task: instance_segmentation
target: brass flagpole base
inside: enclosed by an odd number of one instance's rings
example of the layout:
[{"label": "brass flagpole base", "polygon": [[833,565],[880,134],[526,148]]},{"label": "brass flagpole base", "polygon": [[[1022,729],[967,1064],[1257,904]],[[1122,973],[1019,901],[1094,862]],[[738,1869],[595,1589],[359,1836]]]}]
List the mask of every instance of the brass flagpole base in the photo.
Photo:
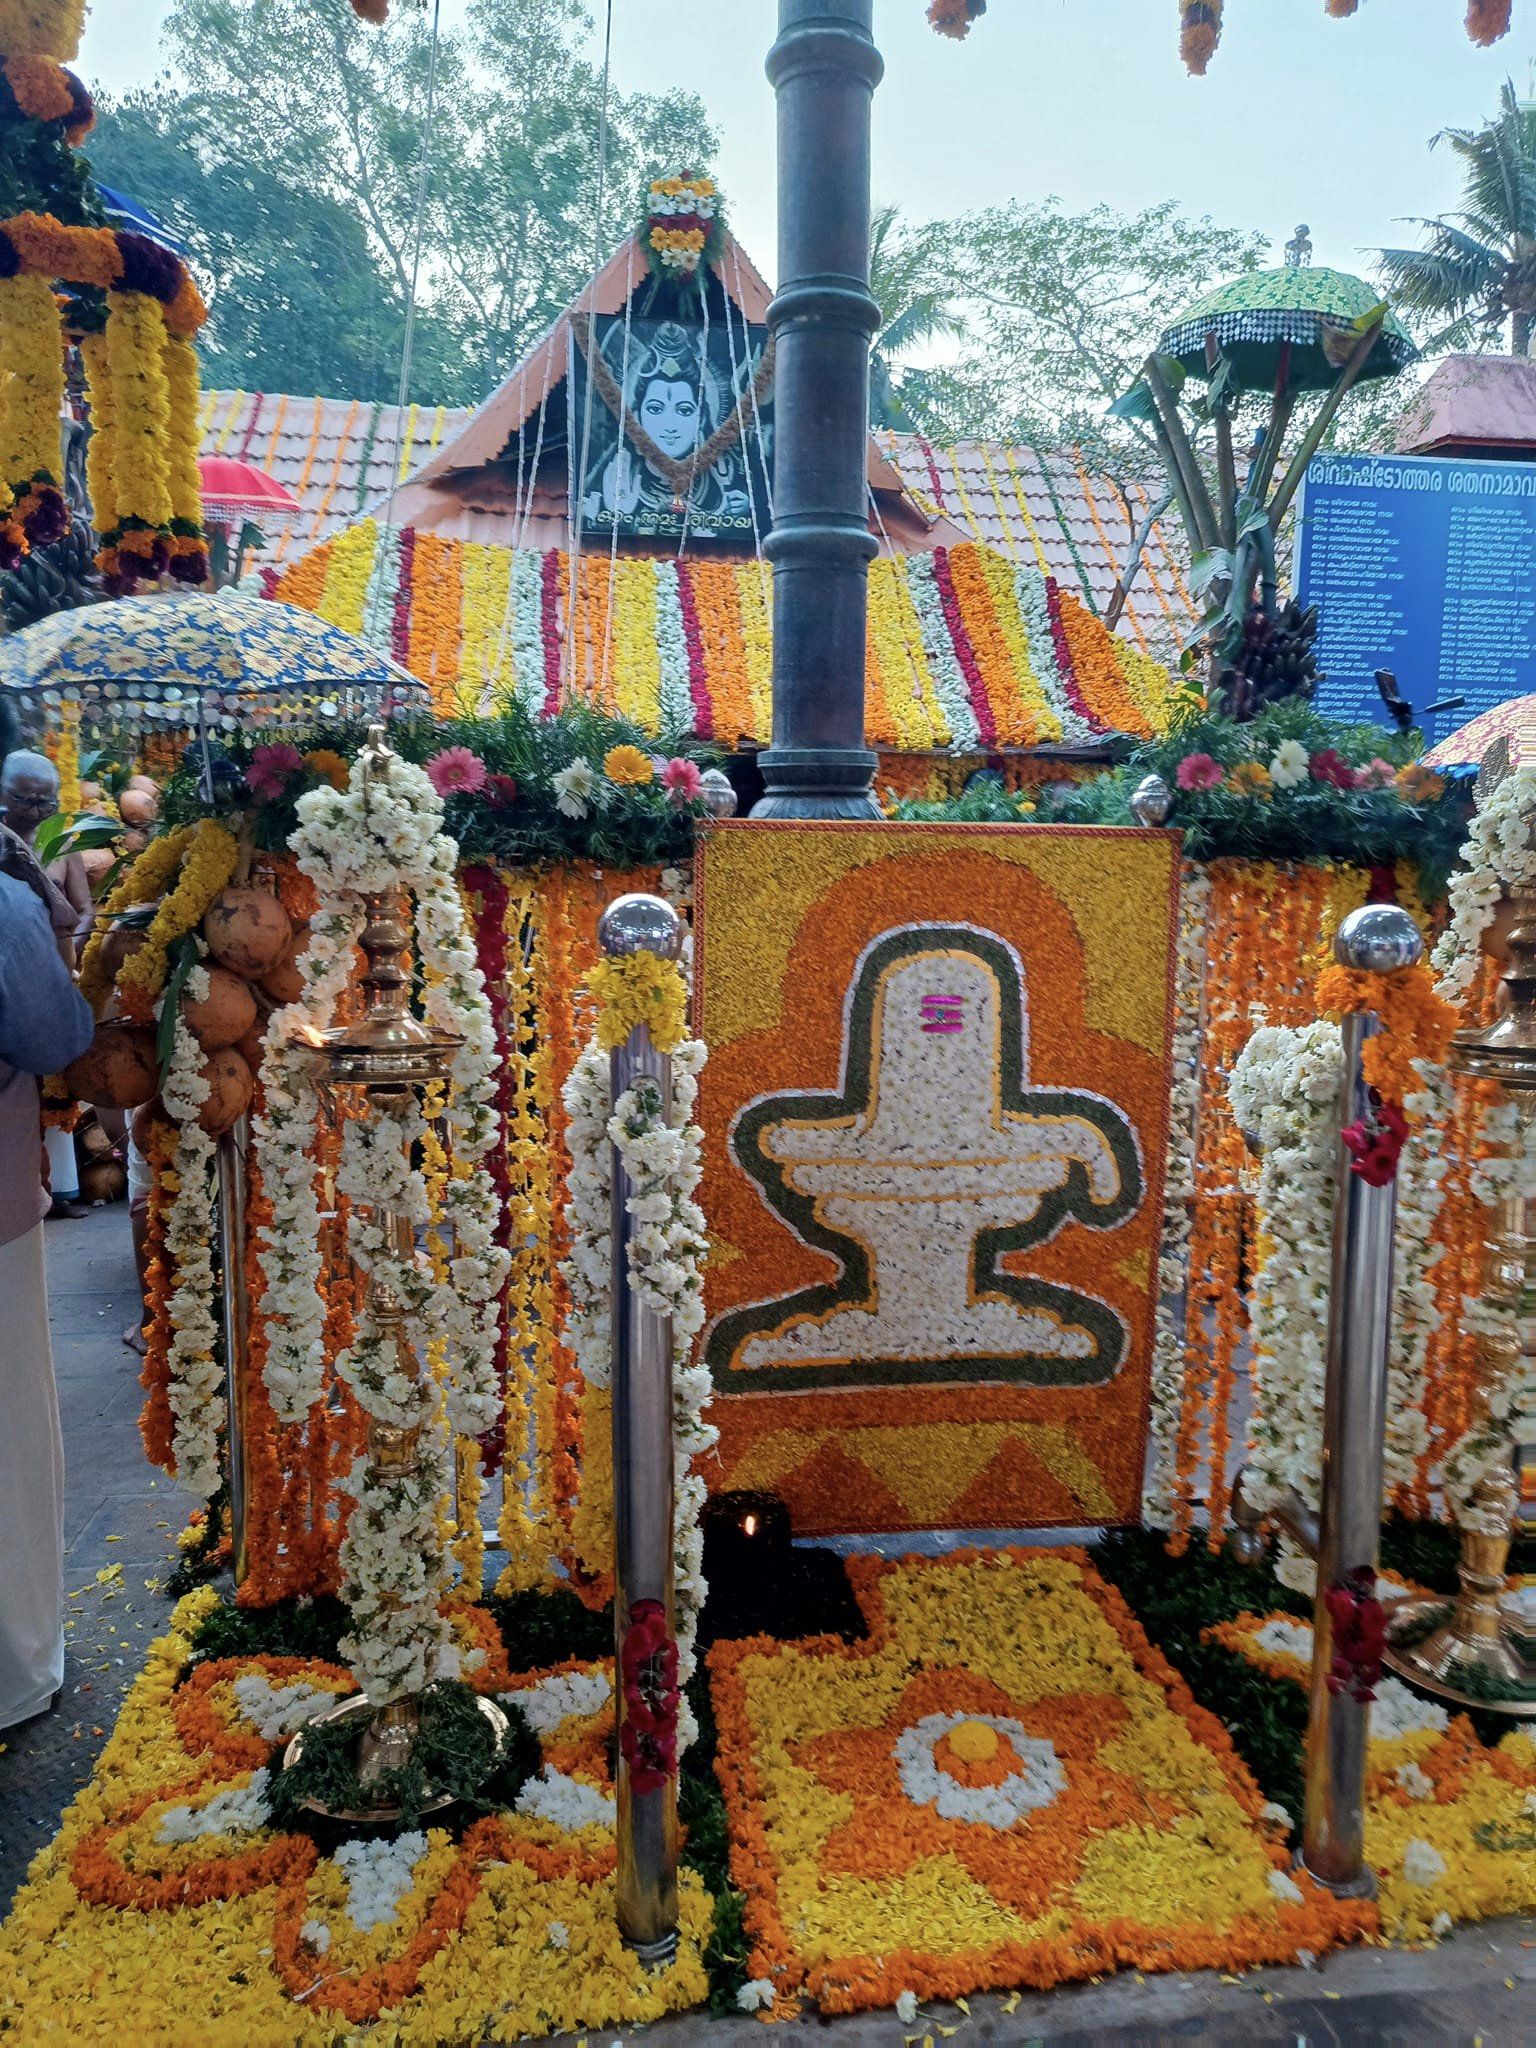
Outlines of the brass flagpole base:
[{"label": "brass flagpole base", "polygon": [[1400,1676],[1445,1701],[1523,1719],[1536,1718],[1536,1664],[1528,1655],[1528,1645],[1503,1607],[1517,1483],[1512,1469],[1488,1474],[1473,1497],[1479,1517],[1502,1524],[1497,1534],[1463,1530],[1458,1571],[1462,1588],[1452,1603],[1430,1596],[1394,1602],[1389,1609],[1385,1664]]},{"label": "brass flagpole base", "polygon": [[[376,1708],[361,1693],[341,1701],[294,1734],[284,1751],[282,1768],[289,1771],[301,1761],[308,1732],[316,1727],[357,1722],[358,1782],[365,1793],[388,1772],[402,1768],[410,1762],[419,1728],[418,1704],[415,1698],[393,1702],[381,1709]],[[346,1823],[392,1824],[402,1819],[400,1806],[383,1799],[348,1808],[332,1808],[313,1796],[304,1798],[303,1807],[325,1819]],[[508,1717],[494,1701],[477,1694],[475,1703],[493,1735],[488,1775],[502,1757],[509,1731]],[[450,1792],[429,1785],[416,1810],[421,1815],[438,1812],[465,1796],[463,1789]]]}]

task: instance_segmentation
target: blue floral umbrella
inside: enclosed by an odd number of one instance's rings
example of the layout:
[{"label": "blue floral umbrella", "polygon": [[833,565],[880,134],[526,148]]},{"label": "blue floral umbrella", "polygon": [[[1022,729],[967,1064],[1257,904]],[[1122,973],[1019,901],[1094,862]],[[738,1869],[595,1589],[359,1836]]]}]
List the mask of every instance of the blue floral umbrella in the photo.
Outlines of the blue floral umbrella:
[{"label": "blue floral umbrella", "polygon": [[59,612],[0,641],[0,685],[22,709],[73,708],[133,725],[144,721],[227,730],[426,711],[430,697],[420,681],[374,647],[304,609],[228,592],[220,594],[172,593],[120,599]]}]

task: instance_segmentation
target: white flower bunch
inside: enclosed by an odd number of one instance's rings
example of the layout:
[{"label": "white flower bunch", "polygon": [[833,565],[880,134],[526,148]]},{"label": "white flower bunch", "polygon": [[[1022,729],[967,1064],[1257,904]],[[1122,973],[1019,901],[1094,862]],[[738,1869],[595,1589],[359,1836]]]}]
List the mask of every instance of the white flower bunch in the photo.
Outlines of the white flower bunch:
[{"label": "white flower bunch", "polygon": [[271,1815],[265,1798],[270,1774],[265,1767],[255,1770],[245,1782],[222,1789],[200,1805],[182,1804],[170,1808],[162,1815],[157,1832],[159,1842],[186,1844],[211,1836],[253,1833],[267,1826]]},{"label": "white flower bunch", "polygon": [[612,1683],[603,1671],[578,1671],[545,1676],[529,1687],[503,1695],[507,1703],[519,1709],[533,1731],[540,1736],[551,1735],[568,1718],[590,1716],[600,1711],[612,1696]]},{"label": "white flower bunch", "polygon": [[616,1822],[616,1805],[613,1796],[545,1764],[538,1776],[527,1781],[518,1796],[514,1810],[525,1817],[546,1822],[565,1832],[576,1833],[591,1827],[613,1828]]},{"label": "white flower bunch", "polygon": [[656,598],[656,644],[659,661],[660,709],[662,730],[681,733],[690,729],[695,715],[691,692],[691,672],[676,560],[668,559],[654,563]]},{"label": "white flower bunch", "polygon": [[300,1682],[279,1687],[258,1673],[248,1673],[235,1680],[232,1689],[241,1714],[264,1740],[274,1742],[285,1739],[335,1703],[336,1693]]},{"label": "white flower bunch", "polygon": [[1169,1131],[1159,1263],[1159,1288],[1151,1371],[1150,1456],[1144,1489],[1143,1511],[1148,1527],[1170,1526],[1174,1494],[1177,1443],[1184,1388],[1187,1299],[1192,1206],[1195,1194],[1197,1126],[1201,1092],[1201,1017],[1211,885],[1207,870],[1186,861],[1181,870],[1172,1045]]},{"label": "white flower bunch", "polygon": [[296,807],[298,827],[290,843],[304,871],[322,877],[330,891],[364,894],[386,890],[427,871],[432,843],[442,830],[443,804],[424,770],[391,754],[366,781],[355,773],[352,786],[345,793],[324,785],[301,796]]},{"label": "white flower bunch", "polygon": [[1421,1888],[1431,1887],[1445,1874],[1447,1867],[1444,1857],[1432,1844],[1421,1838],[1413,1838],[1406,1846],[1402,1863],[1403,1876],[1408,1883]]},{"label": "white flower bunch", "polygon": [[354,1840],[342,1843],[331,1858],[348,1882],[348,1915],[357,1930],[366,1934],[378,1925],[395,1923],[398,1903],[410,1892],[416,1866],[428,1852],[427,1836],[417,1829],[391,1839]]},{"label": "white flower bunch", "polygon": [[[202,1130],[197,1116],[210,1091],[202,1071],[204,1055],[178,1007],[163,1094],[166,1110],[178,1126],[172,1168],[177,1186],[166,1217],[164,1250],[174,1277],[169,1297],[168,1400],[173,1416],[173,1450],[177,1481],[202,1502],[210,1499],[221,1483],[219,1436],[226,1414],[224,1371],[216,1355],[218,1330],[210,1221],[215,1199],[215,1141]],[[207,998],[210,976],[198,965],[188,975],[186,988],[193,1001]]]}]

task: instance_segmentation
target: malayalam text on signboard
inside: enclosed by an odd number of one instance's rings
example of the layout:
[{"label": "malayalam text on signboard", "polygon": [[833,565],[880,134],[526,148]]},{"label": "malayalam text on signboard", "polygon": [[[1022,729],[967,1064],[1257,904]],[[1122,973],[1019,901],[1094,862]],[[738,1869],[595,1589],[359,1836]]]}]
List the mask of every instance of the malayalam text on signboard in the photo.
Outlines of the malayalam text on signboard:
[{"label": "malayalam text on signboard", "polygon": [[[1373,674],[1390,669],[1433,743],[1492,705],[1536,691],[1536,464],[1435,458],[1326,455],[1309,464],[1301,504],[1297,581],[1302,601],[1320,609],[1318,660],[1328,679],[1318,690],[1318,708],[1337,717],[1385,719]],[[1456,694],[1465,704],[1436,716],[1424,717],[1428,706]]]}]

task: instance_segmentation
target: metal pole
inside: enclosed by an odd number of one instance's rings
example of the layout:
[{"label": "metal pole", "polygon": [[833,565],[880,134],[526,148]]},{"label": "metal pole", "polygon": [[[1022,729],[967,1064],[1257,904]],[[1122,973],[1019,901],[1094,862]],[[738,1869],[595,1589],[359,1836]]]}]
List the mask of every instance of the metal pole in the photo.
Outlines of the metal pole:
[{"label": "metal pole", "polygon": [[865,746],[864,709],[868,564],[878,550],[866,519],[870,346],[881,316],[869,289],[871,101],[884,67],[872,36],[872,0],[779,0],[779,34],[766,64],[777,98],[779,286],[767,317],[776,340],[774,522],[765,550],[774,567],[773,744],[759,759],[768,793],[755,809],[757,817],[868,818],[881,815],[870,793],[876,758]]},{"label": "metal pole", "polygon": [[[1350,1170],[1351,1156],[1341,1140],[1337,1149],[1333,1258],[1326,1368],[1318,1553],[1302,1861],[1307,1872],[1339,1897],[1374,1896],[1377,1884],[1363,1857],[1363,1812],[1369,1705],[1327,1684],[1333,1660],[1333,1627],[1326,1596],[1357,1573],[1374,1589],[1383,1494],[1386,1369],[1391,1306],[1396,1180],[1376,1188]],[[1413,964],[1423,951],[1414,920],[1395,906],[1376,905],[1354,912],[1341,925],[1335,941],[1335,959],[1351,968],[1384,974]],[[1374,1018],[1352,1015],[1343,1022],[1344,1070],[1339,1103],[1340,1130],[1356,1122],[1368,1109],[1368,1092],[1361,1073],[1362,1044],[1379,1028]]]},{"label": "metal pole", "polygon": [[[623,1739],[629,1708],[621,1672],[633,1609],[641,1602],[658,1602],[664,1614],[666,1642],[675,1643],[673,1532],[674,1470],[671,1320],[645,1308],[628,1282],[631,1187],[616,1149],[612,1161],[612,1404],[616,1646],[621,1677],[615,1688],[619,1747],[617,1763],[617,1917],[622,1938],[652,1970],[669,1966],[678,1950],[678,1844],[675,1770],[659,1787],[642,1791],[633,1787]],[[610,958],[644,951],[675,960],[682,942],[682,922],[660,898],[633,894],[619,898],[602,914],[598,942]],[[611,1085],[614,1104],[631,1089],[650,1081],[670,1113],[672,1067],[641,1024],[611,1056]]]},{"label": "metal pole", "polygon": [[218,1195],[218,1240],[221,1278],[221,1318],[226,1377],[229,1520],[236,1585],[244,1582],[248,1567],[248,1513],[249,1503],[248,1348],[250,1313],[245,1267],[246,1219],[246,1150],[249,1140],[249,1116],[244,1114],[218,1141],[216,1155]]}]

